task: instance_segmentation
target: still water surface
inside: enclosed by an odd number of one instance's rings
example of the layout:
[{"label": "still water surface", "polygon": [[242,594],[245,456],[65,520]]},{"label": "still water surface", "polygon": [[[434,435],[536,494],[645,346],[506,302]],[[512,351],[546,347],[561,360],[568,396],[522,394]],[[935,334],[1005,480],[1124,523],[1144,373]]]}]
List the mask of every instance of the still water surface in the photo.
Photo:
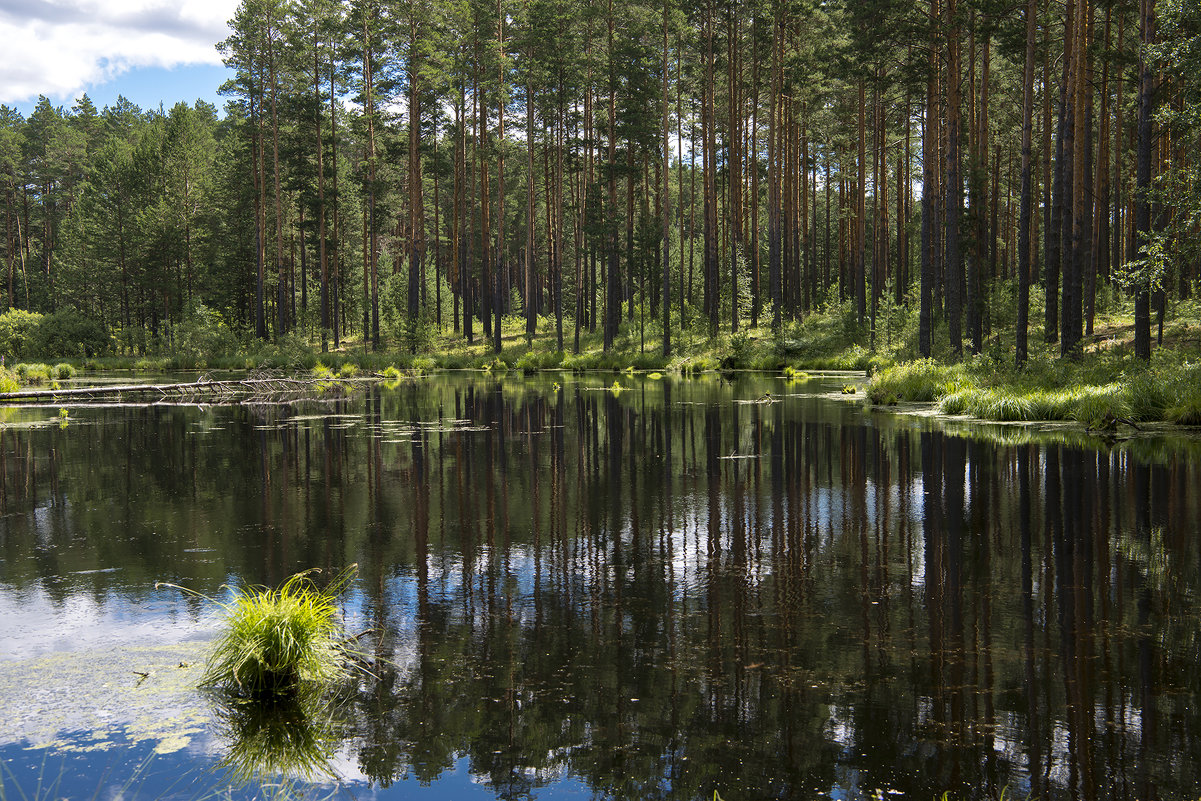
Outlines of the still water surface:
[{"label": "still water surface", "polygon": [[[301,786],[306,795],[366,798],[712,799],[904,798],[929,799],[948,789],[964,797],[1175,799],[1201,795],[1201,616],[1201,457],[1196,439],[1146,437],[1111,448],[1078,434],[941,424],[918,416],[874,412],[841,397],[842,379],[622,380],[619,394],[598,379],[471,376],[422,379],[333,402],[284,406],[75,408],[62,428],[53,408],[6,410],[0,453],[0,789],[59,796],[134,795],[147,798],[260,795],[280,765],[321,764],[338,778]],[[193,689],[218,621],[212,605],[155,584],[170,580],[219,599],[229,584],[273,584],[306,567],[336,570],[357,561],[359,578],[346,600],[346,623],[371,653],[375,670],[327,707],[285,710],[266,724]],[[256,776],[248,786],[225,790],[236,773]]]}]

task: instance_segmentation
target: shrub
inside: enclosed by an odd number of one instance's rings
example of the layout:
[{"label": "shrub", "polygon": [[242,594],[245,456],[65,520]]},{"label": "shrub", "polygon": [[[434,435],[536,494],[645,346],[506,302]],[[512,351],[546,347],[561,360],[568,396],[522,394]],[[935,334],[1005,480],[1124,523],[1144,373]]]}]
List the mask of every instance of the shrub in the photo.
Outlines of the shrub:
[{"label": "shrub", "polygon": [[274,343],[264,345],[252,359],[248,361],[248,365],[296,370],[311,369],[317,362],[317,355],[313,348],[305,338],[294,332],[289,332],[278,337]]},{"label": "shrub", "polygon": [[72,309],[63,309],[42,317],[28,344],[30,351],[42,357],[87,357],[108,354],[111,350],[113,340],[100,322],[87,317]]},{"label": "shrub", "polygon": [[49,381],[51,377],[51,369],[48,365],[39,363],[18,363],[14,369],[21,383],[37,385]]},{"label": "shrub", "polygon": [[28,355],[25,347],[36,331],[43,317],[41,314],[19,309],[11,309],[0,315],[0,354],[8,358],[19,359]]},{"label": "shrub", "polygon": [[241,338],[225,321],[220,313],[199,302],[194,302],[185,310],[182,321],[175,328],[175,351],[178,357],[188,357],[196,361],[235,356],[239,353],[242,347]]},{"label": "shrub", "polygon": [[68,363],[59,363],[54,366],[53,371],[54,377],[58,379],[69,379],[73,378],[77,375],[77,371],[75,367]]},{"label": "shrub", "polygon": [[514,362],[514,367],[527,373],[541,370],[559,368],[564,363],[564,354],[560,351],[542,351],[529,350]]},{"label": "shrub", "polygon": [[5,367],[0,367],[0,393],[9,393],[19,391],[20,385],[16,374]]}]

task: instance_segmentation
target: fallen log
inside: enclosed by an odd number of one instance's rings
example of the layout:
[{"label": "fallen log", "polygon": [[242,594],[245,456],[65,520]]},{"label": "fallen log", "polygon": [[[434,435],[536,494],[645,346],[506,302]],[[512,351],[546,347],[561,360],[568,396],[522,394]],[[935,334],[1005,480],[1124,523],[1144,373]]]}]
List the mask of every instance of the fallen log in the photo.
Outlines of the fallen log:
[{"label": "fallen log", "polygon": [[194,382],[163,384],[102,385],[87,387],[30,389],[0,394],[0,403],[47,399],[68,399],[76,401],[109,400],[128,395],[157,395],[161,398],[182,397],[192,398],[209,397],[230,402],[240,398],[256,398],[286,394],[303,394],[322,391],[334,384],[353,384],[377,380],[372,378],[335,378],[305,379],[277,377],[225,380],[201,380]]}]

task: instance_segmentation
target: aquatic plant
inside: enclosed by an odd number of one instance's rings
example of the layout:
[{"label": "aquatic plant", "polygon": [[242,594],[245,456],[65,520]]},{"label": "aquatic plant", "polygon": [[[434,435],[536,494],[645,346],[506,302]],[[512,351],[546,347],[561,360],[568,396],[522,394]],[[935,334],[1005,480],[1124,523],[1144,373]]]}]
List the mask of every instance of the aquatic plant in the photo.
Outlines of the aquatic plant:
[{"label": "aquatic plant", "polygon": [[338,372],[339,377],[344,378],[352,378],[358,375],[360,371],[360,369],[358,365],[352,362],[344,362],[341,366]]},{"label": "aquatic plant", "polygon": [[49,365],[38,363],[19,363],[13,368],[21,383],[34,385],[41,384],[50,380],[51,376],[51,369]]},{"label": "aquatic plant", "polygon": [[225,616],[223,632],[214,644],[201,685],[223,689],[238,696],[255,697],[294,693],[301,689],[331,686],[348,676],[349,660],[354,654],[338,620],[337,598],[353,578],[358,565],[350,565],[327,586],[320,589],[311,578],[319,568],[291,575],[278,589],[256,586],[235,589],[231,601],[219,601],[176,585],[166,584],[206,599],[220,607]]},{"label": "aquatic plant", "polygon": [[74,378],[77,374],[76,368],[72,365],[68,363],[58,363],[53,368],[53,373],[55,378],[60,379],[69,379]]},{"label": "aquatic plant", "polygon": [[1166,410],[1164,418],[1170,422],[1182,425],[1190,425],[1194,426],[1201,425],[1201,394],[1193,394],[1185,398],[1178,404]]},{"label": "aquatic plant", "polygon": [[790,365],[784,367],[783,374],[786,380],[791,381],[800,381],[807,380],[810,376],[805,372]]},{"label": "aquatic plant", "polygon": [[1087,425],[1096,425],[1107,419],[1125,419],[1130,417],[1131,411],[1120,387],[1116,385],[1088,388],[1080,393],[1072,416],[1078,421]]}]

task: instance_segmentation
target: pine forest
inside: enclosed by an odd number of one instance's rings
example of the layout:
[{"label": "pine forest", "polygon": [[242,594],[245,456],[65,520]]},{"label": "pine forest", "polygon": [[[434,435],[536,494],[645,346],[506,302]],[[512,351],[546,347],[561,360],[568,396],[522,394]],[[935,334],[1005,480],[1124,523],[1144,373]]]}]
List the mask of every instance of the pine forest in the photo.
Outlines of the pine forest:
[{"label": "pine forest", "polygon": [[423,352],[447,334],[503,352],[502,321],[560,352],[578,351],[582,335],[611,348],[620,339],[669,356],[679,338],[782,331],[816,313],[841,313],[869,349],[909,329],[912,355],[955,357],[991,349],[1020,366],[1035,346],[1072,359],[1094,340],[1098,313],[1131,308],[1133,353],[1146,360],[1172,320],[1195,321],[1200,268],[1198,146],[1201,142],[1201,9],[1190,0],[1027,0],[827,0],[690,0],[655,5],[635,0],[244,0],[219,51],[236,77],[223,87],[224,110],[202,102],[142,110],[124,100],[100,110],[84,94],[67,110],[43,98],[28,117],[0,108],[0,184],[3,194],[3,337],[10,357],[18,356],[33,320],[54,320],[39,349],[64,356],[169,352],[197,331],[219,329],[236,339]]}]

